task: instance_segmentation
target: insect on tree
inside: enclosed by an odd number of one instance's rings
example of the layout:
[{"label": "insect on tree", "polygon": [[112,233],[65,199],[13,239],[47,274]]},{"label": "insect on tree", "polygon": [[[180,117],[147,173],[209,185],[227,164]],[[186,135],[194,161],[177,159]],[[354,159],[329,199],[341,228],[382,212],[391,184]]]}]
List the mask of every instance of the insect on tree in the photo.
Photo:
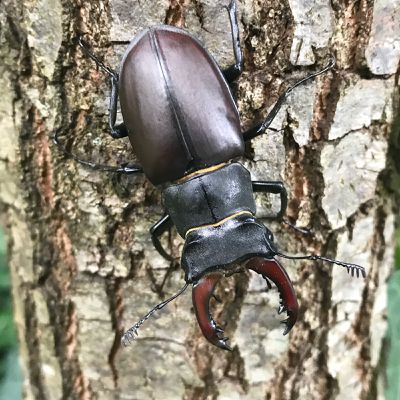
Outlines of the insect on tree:
[{"label": "insect on tree", "polygon": [[[201,329],[207,340],[220,348],[231,350],[223,330],[211,317],[209,303],[215,287],[222,276],[250,269],[262,275],[270,286],[270,280],[277,286],[282,298],[278,313],[286,312],[284,335],[289,332],[297,320],[298,306],[294,289],[289,277],[277,258],[326,261],[346,268],[352,274],[366,276],[362,266],[330,259],[319,255],[292,256],[281,252],[275,244],[273,234],[257,217],[253,192],[279,194],[281,208],[274,218],[287,223],[283,218],[287,205],[287,192],[281,181],[252,181],[248,170],[237,161],[244,153],[245,143],[265,133],[288,96],[296,87],[333,68],[336,63],[332,57],[323,69],[304,78],[286,90],[263,121],[245,132],[241,131],[239,114],[229,87],[242,73],[243,65],[235,0],[231,0],[227,9],[230,22],[235,64],[224,70],[220,69],[216,62],[198,40],[182,29],[165,25],[147,28],[131,41],[124,54],[119,74],[104,64],[80,37],[79,44],[85,52],[109,77],[111,84],[109,119],[110,135],[116,139],[128,137],[141,164],[124,164],[116,167],[98,164],[81,159],[64,145],[56,132],[54,141],[66,154],[82,164],[97,170],[126,174],[144,173],[150,181],[161,189],[166,213],[150,230],[154,246],[166,260],[173,259],[162,246],[160,236],[174,225],[185,241],[181,258],[186,283],[178,293],[156,306],[123,335],[122,343],[126,345],[137,335],[139,328],[150,316],[180,295],[191,285],[194,310]],[[118,99],[124,122],[116,125]]]}]

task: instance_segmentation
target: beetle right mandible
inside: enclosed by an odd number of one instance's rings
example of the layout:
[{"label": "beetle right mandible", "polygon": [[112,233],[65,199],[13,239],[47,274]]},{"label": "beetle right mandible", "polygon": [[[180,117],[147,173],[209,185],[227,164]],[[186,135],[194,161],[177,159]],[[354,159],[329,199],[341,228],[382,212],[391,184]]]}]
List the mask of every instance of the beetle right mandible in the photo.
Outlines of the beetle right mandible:
[{"label": "beetle right mandible", "polygon": [[[287,194],[282,181],[251,181],[250,173],[236,160],[244,155],[244,143],[262,134],[270,125],[289,93],[297,86],[334,67],[333,59],[320,71],[302,79],[283,93],[264,121],[245,132],[241,132],[239,114],[228,85],[241,75],[243,65],[235,0],[231,0],[227,8],[231,26],[235,64],[222,71],[199,41],[182,29],[164,25],[146,29],[131,41],[124,55],[119,74],[105,65],[80,41],[84,50],[110,77],[112,89],[111,94],[109,122],[112,138],[122,138],[128,136],[141,165],[124,164],[119,167],[104,166],[82,160],[67,150],[60,142],[57,133],[54,140],[64,152],[79,162],[99,170],[131,174],[143,172],[151,182],[162,190],[167,214],[150,229],[155,248],[166,258],[171,259],[160,244],[159,237],[174,224],[185,241],[181,262],[185,275],[186,285],[178,294],[158,305],[128,331],[123,338],[124,345],[130,341],[144,321],[186,289],[189,284],[193,284],[193,303],[199,325],[205,337],[213,344],[223,349],[230,349],[222,330],[210,316],[209,301],[215,287],[222,275],[237,272],[247,268],[274,282],[280,293],[282,301],[278,312],[287,312],[285,335],[297,320],[298,306],[294,289],[288,275],[275,257],[328,261],[345,267],[358,275],[366,273],[362,267],[315,255],[293,257],[282,253],[275,246],[272,233],[255,216],[256,210],[253,192],[280,194],[281,207],[276,217],[281,221],[287,205]],[[118,97],[120,101],[124,123],[116,125],[116,118]]]}]

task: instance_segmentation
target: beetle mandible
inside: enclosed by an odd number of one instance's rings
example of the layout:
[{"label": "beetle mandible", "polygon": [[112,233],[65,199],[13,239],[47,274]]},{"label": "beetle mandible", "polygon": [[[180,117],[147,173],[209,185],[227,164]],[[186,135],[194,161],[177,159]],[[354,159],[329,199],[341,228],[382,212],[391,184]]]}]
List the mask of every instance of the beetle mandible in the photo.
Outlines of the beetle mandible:
[{"label": "beetle mandible", "polygon": [[[185,286],[174,296],[155,307],[143,318],[124,334],[122,344],[130,343],[145,320],[178,296],[191,284],[194,310],[202,332],[207,340],[220,348],[231,350],[223,330],[210,316],[209,303],[215,287],[221,277],[248,268],[262,275],[266,280],[274,282],[280,292],[281,302],[278,313],[287,312],[285,334],[289,332],[297,320],[298,306],[294,289],[289,277],[276,257],[327,261],[345,267],[354,274],[366,276],[363,267],[316,255],[290,256],[279,251],[274,243],[273,233],[255,217],[256,210],[253,192],[280,194],[281,206],[276,218],[282,221],[287,205],[287,193],[281,181],[251,181],[250,173],[236,160],[244,155],[244,143],[262,134],[269,127],[287,97],[295,87],[333,68],[335,62],[332,58],[324,69],[302,79],[283,93],[264,121],[245,132],[241,132],[239,114],[228,85],[240,76],[243,67],[235,0],[231,0],[227,7],[231,28],[235,64],[223,71],[198,40],[182,29],[165,25],[147,28],[131,41],[123,57],[119,74],[101,62],[81,39],[79,43],[84,50],[110,78],[111,86],[109,121],[110,133],[114,139],[128,136],[141,165],[125,164],[115,168],[80,159],[62,144],[57,133],[54,138],[63,151],[77,161],[94,169],[129,174],[144,173],[151,182],[162,190],[166,213],[150,230],[154,246],[168,261],[172,257],[163,249],[159,237],[174,224],[179,234],[185,239],[181,260],[181,265],[185,272]],[[123,123],[116,125],[118,98],[121,106]]]}]

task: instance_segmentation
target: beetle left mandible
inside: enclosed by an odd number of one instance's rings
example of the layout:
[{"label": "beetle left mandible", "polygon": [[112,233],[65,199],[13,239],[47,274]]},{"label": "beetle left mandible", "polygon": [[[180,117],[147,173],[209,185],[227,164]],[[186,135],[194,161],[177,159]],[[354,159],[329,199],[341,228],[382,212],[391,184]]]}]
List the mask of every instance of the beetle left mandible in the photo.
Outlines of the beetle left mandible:
[{"label": "beetle left mandible", "polygon": [[[253,192],[280,194],[281,206],[276,218],[282,220],[287,204],[287,195],[283,182],[269,181],[251,181],[250,174],[236,159],[244,155],[244,143],[264,133],[269,127],[290,92],[299,85],[331,69],[335,64],[333,59],[320,71],[306,77],[284,92],[263,122],[241,133],[239,115],[228,85],[241,74],[243,62],[241,53],[235,0],[231,0],[227,8],[231,26],[235,64],[223,71],[199,42],[184,30],[164,25],[146,29],[131,41],[124,55],[119,74],[100,61],[81,39],[80,44],[83,49],[110,78],[111,86],[109,124],[112,138],[129,137],[141,165],[124,164],[118,167],[97,164],[81,159],[71,152],[60,142],[58,134],[54,138],[57,145],[68,155],[83,164],[98,170],[130,174],[143,172],[151,182],[161,188],[166,208],[166,215],[150,229],[153,242],[159,253],[167,259],[172,259],[161,245],[159,237],[174,224],[185,241],[181,262],[187,284],[177,294],[153,308],[147,315],[125,333],[121,341],[126,344],[137,335],[137,330],[151,315],[177,297],[191,284],[194,308],[200,328],[208,341],[223,349],[230,349],[222,328],[214,321],[209,312],[209,301],[215,287],[222,275],[239,271],[244,268],[252,270],[275,283],[282,297],[279,312],[287,312],[285,334],[289,332],[297,320],[298,306],[294,289],[288,275],[276,257],[298,259],[321,260],[340,265],[357,274],[366,275],[363,267],[315,255],[293,257],[282,253],[275,246],[272,233],[255,216],[256,210]],[[118,97],[120,101],[124,123],[117,125],[116,119]]]}]

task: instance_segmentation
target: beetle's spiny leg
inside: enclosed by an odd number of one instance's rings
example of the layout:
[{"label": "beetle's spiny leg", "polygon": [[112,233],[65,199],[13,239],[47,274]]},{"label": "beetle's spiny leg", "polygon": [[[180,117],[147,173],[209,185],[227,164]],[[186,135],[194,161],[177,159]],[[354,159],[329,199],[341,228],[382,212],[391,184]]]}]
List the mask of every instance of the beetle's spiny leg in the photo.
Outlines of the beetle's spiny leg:
[{"label": "beetle's spiny leg", "polygon": [[192,294],[193,305],[200,328],[203,334],[208,341],[219,348],[226,350],[232,350],[230,346],[227,344],[228,338],[223,336],[224,332],[222,327],[217,324],[210,314],[209,307],[210,297],[211,299],[215,287],[222,275],[218,273],[209,273],[201,278],[193,287]]},{"label": "beetle's spiny leg", "polygon": [[119,166],[113,166],[97,163],[87,160],[82,159],[77,155],[68,150],[66,146],[60,141],[60,131],[56,131],[53,137],[54,142],[63,153],[67,156],[71,158],[80,164],[90,168],[94,170],[106,172],[112,172],[116,173],[127,174],[142,173],[143,171],[142,167],[138,165],[134,164],[124,163]]},{"label": "beetle's spiny leg", "polygon": [[294,89],[303,84],[309,80],[313,79],[322,74],[328,71],[334,67],[336,63],[335,57],[331,56],[329,60],[327,65],[321,70],[317,72],[311,74],[298,81],[294,85],[290,87],[280,96],[272,109],[266,117],[264,121],[251,128],[247,131],[243,133],[245,142],[246,141],[250,140],[264,133],[266,129],[270,126],[273,121],[287,98]]},{"label": "beetle's spiny leg", "polygon": [[309,236],[307,235],[312,235],[313,233],[312,229],[308,228],[302,228],[297,226],[286,219],[284,218],[282,218],[282,223],[288,226],[294,230],[300,233]]},{"label": "beetle's spiny leg", "polygon": [[127,346],[135,339],[135,335],[138,336],[138,331],[145,321],[146,321],[157,311],[163,308],[169,303],[184,293],[187,288],[189,284],[187,282],[178,292],[168,299],[160,303],[153,308],[143,317],[135,324],[125,332],[121,339],[121,345]]},{"label": "beetle's spiny leg", "polygon": [[79,36],[78,41],[79,46],[83,49],[83,50],[96,64],[101,70],[107,74],[112,78],[117,80],[118,82],[119,77],[117,72],[114,71],[111,67],[107,66],[104,62],[99,59],[99,57],[92,52],[89,45],[83,40],[82,36]]},{"label": "beetle's spiny leg", "polygon": [[274,259],[268,259],[260,257],[256,257],[251,259],[250,259],[246,265],[247,268],[251,269],[274,282],[278,289],[280,296],[280,306],[277,313],[281,314],[285,310],[287,314],[287,319],[281,322],[286,325],[285,329],[283,333],[285,335],[291,330],[297,320],[298,310],[298,305],[295,292],[289,277],[283,267]]},{"label": "beetle's spiny leg", "polygon": [[[101,70],[110,76],[112,87],[110,99],[110,107],[109,124],[111,131],[111,136],[114,138],[121,138],[127,136],[128,132],[124,124],[115,125],[117,109],[118,93],[118,74],[112,69],[103,63],[90,49],[87,43],[83,40],[82,36],[79,36],[78,43],[83,50],[96,64]],[[60,142],[60,132],[58,129],[52,138],[54,142],[64,154],[73,159],[80,164],[98,171],[109,172],[114,172],[124,174],[130,174],[143,172],[141,166],[133,164],[125,163],[118,166],[111,166],[98,163],[83,159],[69,150],[65,145]]]}]

